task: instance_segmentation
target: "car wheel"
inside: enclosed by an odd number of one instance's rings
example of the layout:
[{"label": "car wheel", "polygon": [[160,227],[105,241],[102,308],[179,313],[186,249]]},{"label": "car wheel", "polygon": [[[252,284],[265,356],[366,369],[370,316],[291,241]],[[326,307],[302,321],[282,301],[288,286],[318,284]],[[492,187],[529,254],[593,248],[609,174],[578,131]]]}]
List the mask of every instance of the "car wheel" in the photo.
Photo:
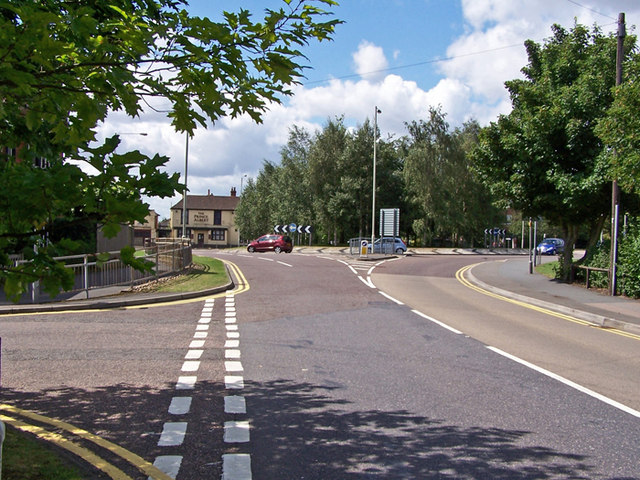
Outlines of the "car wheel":
[{"label": "car wheel", "polygon": [[248,250],[248,252],[252,253],[256,250],[255,249],[253,246],[249,246],[247,250]]},{"label": "car wheel", "polygon": [[274,250],[276,254],[277,252],[278,254],[281,253],[282,249],[280,248],[282,247],[276,246]]},{"label": "car wheel", "polygon": [[405,251],[401,248],[397,248],[396,251],[397,254],[403,254],[404,252]]}]

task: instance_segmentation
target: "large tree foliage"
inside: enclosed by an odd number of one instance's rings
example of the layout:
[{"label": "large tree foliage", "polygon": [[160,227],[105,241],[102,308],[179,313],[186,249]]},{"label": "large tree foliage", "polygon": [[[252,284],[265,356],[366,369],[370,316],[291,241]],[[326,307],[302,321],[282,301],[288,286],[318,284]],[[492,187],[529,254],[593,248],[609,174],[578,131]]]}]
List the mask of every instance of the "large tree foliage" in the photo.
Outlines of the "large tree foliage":
[{"label": "large tree foliage", "polygon": [[603,152],[612,169],[612,177],[618,180],[620,185],[625,191],[639,193],[638,186],[640,179],[640,115],[637,114],[640,110],[640,56],[634,55],[631,60],[625,64],[623,70],[623,83],[615,89],[614,101],[605,118],[601,119],[596,128],[596,132],[609,148]]},{"label": "large tree foliage", "polygon": [[[63,238],[55,243],[49,234],[53,224],[65,218],[70,222],[89,219],[104,224],[106,234],[115,234],[121,222],[142,221],[149,210],[141,196],[172,196],[179,187],[177,174],[167,174],[162,169],[169,159],[159,155],[148,157],[139,152],[117,153],[118,137],[110,138],[102,145],[94,146],[96,127],[113,111],[123,111],[132,118],[140,114],[146,105],[162,105],[177,130],[191,133],[195,127],[225,116],[249,115],[257,122],[270,103],[279,101],[303,75],[301,47],[311,40],[329,39],[337,22],[321,8],[335,4],[332,0],[285,0],[281,9],[265,11],[264,17],[256,22],[248,11],[224,12],[220,21],[190,16],[180,0],[13,0],[0,2],[0,147],[18,150],[18,154],[0,158],[0,278],[8,294],[15,297],[32,281],[42,280],[50,293],[71,285],[70,273],[52,260],[53,255],[67,252],[71,244]],[[13,267],[6,254],[19,251],[35,261],[20,267]],[[48,169],[33,168],[34,158],[46,159]],[[68,159],[92,167],[92,174],[77,164]]]},{"label": "large tree foliage", "polygon": [[470,167],[469,153],[476,143],[479,127],[476,122],[470,122],[452,131],[445,119],[445,114],[438,108],[430,108],[428,120],[413,121],[407,125],[409,137],[405,146],[406,154],[403,173],[409,198],[416,211],[413,230],[429,244],[436,237],[450,238],[454,245],[465,244],[474,245],[474,239],[479,239],[482,231],[496,222],[496,212],[491,203],[488,193]]},{"label": "large tree foliage", "polygon": [[578,24],[568,31],[555,24],[552,28],[553,36],[540,45],[532,41],[526,41],[529,62],[522,70],[525,78],[506,82],[514,110],[508,115],[503,115],[480,133],[479,146],[475,152],[475,160],[486,184],[490,187],[493,194],[526,216],[542,216],[561,227],[567,247],[563,273],[565,277],[569,274],[573,246],[580,226],[590,222],[597,228],[601,226],[610,209],[610,186],[607,165],[599,159],[604,147],[603,143],[594,132],[594,127],[605,115],[613,100],[612,89],[615,79],[616,39],[612,36],[605,36],[596,28],[590,30]]}]

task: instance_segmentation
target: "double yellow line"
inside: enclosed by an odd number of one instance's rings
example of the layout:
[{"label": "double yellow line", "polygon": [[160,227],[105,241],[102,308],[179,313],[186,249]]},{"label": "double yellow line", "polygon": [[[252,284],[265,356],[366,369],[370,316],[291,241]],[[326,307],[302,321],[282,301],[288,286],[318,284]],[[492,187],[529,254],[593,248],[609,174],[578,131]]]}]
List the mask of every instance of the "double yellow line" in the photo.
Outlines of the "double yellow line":
[{"label": "double yellow line", "polygon": [[152,479],[159,480],[172,480],[172,478],[139,456],[115,444],[85,430],[68,423],[6,404],[0,404],[0,420],[21,431],[29,433],[58,446],[70,452],[105,473],[114,480],[133,480],[126,473],[97,455],[97,454],[60,434],[38,425],[30,424],[23,420],[16,418],[16,416],[61,430],[81,439],[92,443],[118,456]]},{"label": "double yellow line", "polygon": [[475,291],[488,296],[532,310],[578,324],[585,326],[600,328],[604,331],[640,341],[640,336],[614,328],[603,328],[586,321],[577,318],[566,314],[521,301],[488,291],[472,283],[465,277],[465,273],[472,269],[475,266],[480,264],[473,264],[464,267],[458,270],[455,275],[457,280],[465,286]]}]

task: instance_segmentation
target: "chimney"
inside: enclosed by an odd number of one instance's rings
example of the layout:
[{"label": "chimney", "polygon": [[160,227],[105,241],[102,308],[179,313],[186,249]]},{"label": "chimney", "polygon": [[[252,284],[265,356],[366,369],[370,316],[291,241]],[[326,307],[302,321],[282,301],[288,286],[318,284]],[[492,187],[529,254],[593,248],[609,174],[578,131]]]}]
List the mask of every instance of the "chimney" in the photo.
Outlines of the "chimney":
[{"label": "chimney", "polygon": [[231,187],[231,191],[230,193],[231,197],[236,197],[236,189],[235,187]]}]

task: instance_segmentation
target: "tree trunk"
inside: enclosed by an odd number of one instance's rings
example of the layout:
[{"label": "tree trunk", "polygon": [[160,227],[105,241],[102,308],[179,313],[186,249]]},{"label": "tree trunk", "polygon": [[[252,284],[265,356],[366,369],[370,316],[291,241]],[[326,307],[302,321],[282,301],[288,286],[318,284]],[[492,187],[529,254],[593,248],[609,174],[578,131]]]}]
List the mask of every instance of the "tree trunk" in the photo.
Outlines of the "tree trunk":
[{"label": "tree trunk", "polygon": [[573,260],[573,254],[574,246],[578,236],[579,226],[577,225],[563,225],[563,239],[565,243],[564,251],[560,258],[561,262],[561,274],[560,279],[565,282],[571,282],[571,272]]}]

